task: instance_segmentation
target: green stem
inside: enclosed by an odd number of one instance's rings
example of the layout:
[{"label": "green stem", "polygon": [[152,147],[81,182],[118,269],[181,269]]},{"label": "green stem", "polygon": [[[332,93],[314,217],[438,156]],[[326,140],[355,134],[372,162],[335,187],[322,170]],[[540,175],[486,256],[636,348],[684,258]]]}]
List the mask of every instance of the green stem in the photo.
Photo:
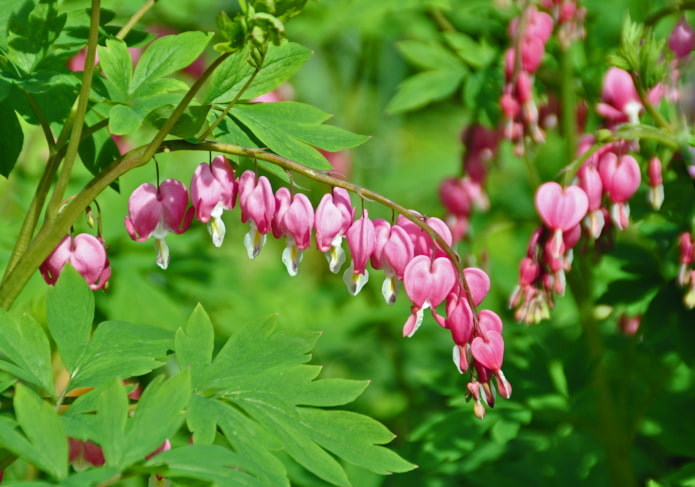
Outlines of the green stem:
[{"label": "green stem", "polygon": [[649,99],[647,91],[643,84],[641,79],[633,73],[630,73],[634,84],[642,104],[647,112],[659,127],[671,133],[672,129],[668,122],[661,113],[657,111]]},{"label": "green stem", "polygon": [[673,3],[662,9],[657,11],[649,16],[643,23],[647,26],[652,26],[656,24],[659,20],[672,14],[680,11],[687,10],[691,10],[695,9],[695,1],[691,0],[681,0]]},{"label": "green stem", "polygon": [[598,323],[593,312],[593,271],[587,255],[575,260],[574,269],[567,274],[567,281],[578,307],[579,319],[584,333],[587,350],[587,361],[593,368],[593,385],[596,395],[597,416],[599,423],[598,433],[605,452],[611,479],[610,484],[623,487],[629,487],[637,485],[634,471],[630,459],[630,445],[629,434],[623,421],[623,415],[616,410],[616,399],[608,377],[604,361],[605,351]]},{"label": "green stem", "polygon": [[150,9],[154,7],[158,0],[147,0],[131,17],[123,26],[116,35],[117,39],[123,40],[134,27],[137,23]]},{"label": "green stem", "polygon": [[100,11],[100,0],[92,0],[90,22],[90,26],[85,63],[81,87],[78,99],[67,149],[59,176],[47,209],[47,220],[54,218],[59,209],[71,176],[72,170],[77,154],[83,128],[85,116],[87,110],[92,79],[95,64],[97,40],[98,40]]}]

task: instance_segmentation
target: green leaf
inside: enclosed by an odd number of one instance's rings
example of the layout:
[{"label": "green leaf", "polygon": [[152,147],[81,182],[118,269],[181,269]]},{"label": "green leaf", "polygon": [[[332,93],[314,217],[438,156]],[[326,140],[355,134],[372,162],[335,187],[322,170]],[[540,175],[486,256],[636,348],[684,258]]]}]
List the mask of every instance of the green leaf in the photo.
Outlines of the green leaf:
[{"label": "green leaf", "polygon": [[20,324],[4,310],[0,309],[0,351],[9,362],[0,359],[0,368],[16,375],[19,379],[37,386],[50,395],[54,395],[53,377],[51,365],[50,347],[47,337],[40,325],[28,315],[24,314]]},{"label": "green leaf", "polygon": [[98,51],[100,66],[106,78],[105,83],[112,101],[121,102],[127,102],[128,98],[128,94],[132,78],[133,66],[131,55],[126,45],[122,40],[112,39],[106,40],[106,47],[99,46]]},{"label": "green leaf", "polygon": [[[169,133],[182,138],[188,138],[193,137],[201,131],[206,121],[207,115],[210,109],[210,105],[199,106],[189,105],[174,125]],[[173,105],[167,105],[151,111],[147,118],[155,127],[160,128],[170,119],[172,114],[176,107]]]},{"label": "green leaf", "polygon": [[95,430],[104,454],[105,461],[107,466],[120,467],[126,466],[124,460],[127,450],[125,438],[125,430],[128,417],[128,397],[125,387],[120,379],[114,379],[98,389],[97,409]]},{"label": "green leaf", "polygon": [[147,462],[146,467],[166,467],[165,471],[160,471],[162,475],[172,478],[194,479],[217,485],[251,487],[264,487],[269,485],[261,482],[247,473],[248,458],[217,445],[189,445],[169,450],[156,455]]},{"label": "green leaf", "polygon": [[0,105],[0,133],[2,133],[2,137],[0,137],[0,154],[3,154],[0,158],[0,174],[7,177],[13,169],[22,149],[24,138],[23,131],[16,114],[9,101],[5,100]]},{"label": "green leaf", "polygon": [[377,445],[383,444],[392,441],[395,435],[388,431],[383,425],[367,416],[347,411],[327,411],[309,408],[299,408],[299,414],[302,422],[310,431],[309,436],[320,445],[346,461],[383,475],[395,472],[405,472],[417,467],[406,461],[389,449]]},{"label": "green leaf", "polygon": [[140,97],[150,92],[149,84],[162,77],[170,74],[189,66],[200,56],[212,37],[212,34],[196,31],[191,31],[176,35],[162,37],[153,42],[145,51],[139,61],[134,73],[129,90],[130,95],[134,97]]},{"label": "green leaf", "polygon": [[451,95],[458,87],[466,75],[466,71],[461,68],[456,69],[447,69],[424,71],[408,78],[400,84],[399,90],[388,105],[387,110],[391,113],[397,113],[416,109],[424,106],[434,101],[443,99]]},{"label": "green leaf", "polygon": [[107,321],[100,324],[96,329],[70,385],[71,388],[86,387],[94,387],[113,378],[126,378],[145,374],[163,365],[167,351],[173,348],[173,338],[172,333],[159,328],[117,321]]},{"label": "green leaf", "polygon": [[144,119],[140,114],[128,106],[119,104],[112,107],[109,113],[109,131],[116,135],[124,135],[133,133],[139,129]]},{"label": "green leaf", "polygon": [[353,147],[367,141],[368,137],[351,133],[335,127],[321,125],[330,115],[312,106],[296,102],[276,102],[234,106],[230,114],[237,119],[265,145],[278,154],[313,168],[321,170],[332,168],[325,158],[313,146],[332,151],[348,147]]},{"label": "green leaf", "polygon": [[26,75],[38,70],[42,61],[46,58],[50,47],[57,38],[66,21],[66,14],[58,14],[55,0],[40,0],[34,5],[32,1],[28,1],[10,17],[8,28],[7,47],[7,58]]},{"label": "green leaf", "polygon": [[157,376],[145,389],[139,401],[133,418],[128,422],[126,430],[126,450],[124,454],[124,464],[129,465],[142,459],[160,447],[164,441],[174,435],[184,420],[184,408],[190,399],[191,393],[190,372],[183,371],[165,381],[162,375]]},{"label": "green leaf", "polygon": [[443,34],[449,43],[455,48],[458,55],[470,66],[477,69],[480,69],[491,64],[495,60],[498,53],[496,49],[483,41],[477,42],[467,35],[461,32],[453,31],[455,32],[446,32]]},{"label": "green leaf", "polygon": [[[61,487],[89,487],[109,484],[108,481],[117,477],[120,473],[119,469],[110,467],[103,467],[99,468],[93,468],[71,475],[61,483]],[[26,484],[21,484],[25,487],[26,487]]]},{"label": "green leaf", "polygon": [[[274,90],[296,73],[311,55],[311,51],[298,43],[287,42],[278,46],[270,45],[261,69],[251,85],[243,94],[243,99],[251,99]],[[232,101],[254,72],[254,68],[247,62],[247,51],[243,50],[224,61],[211,76],[208,90],[206,94],[204,104],[225,103]]]},{"label": "green leaf", "polygon": [[[84,166],[88,169],[91,174],[96,175],[115,160],[121,156],[120,150],[109,132],[104,128],[92,134],[81,141],[78,149],[80,157]],[[93,111],[89,111],[86,115],[85,120],[87,124],[92,125],[101,120]],[[118,193],[119,189],[118,179],[110,185]]]},{"label": "green leaf", "polygon": [[54,407],[43,400],[27,387],[19,383],[15,390],[14,406],[18,423],[34,451],[34,460],[37,466],[59,480],[67,477],[68,443],[62,423]]},{"label": "green leaf", "polygon": [[94,317],[94,296],[84,279],[73,267],[68,265],[64,268],[60,278],[55,286],[49,289],[46,305],[48,324],[51,335],[56,344],[64,364],[70,374],[74,372],[89,341]]},{"label": "green leaf", "polygon": [[450,67],[460,63],[460,59],[450,52],[447,48],[436,42],[426,42],[414,40],[405,40],[397,43],[398,49],[409,62],[418,67],[429,70],[448,70]]},{"label": "green leaf", "polygon": [[199,303],[189,318],[186,324],[185,328],[179,328],[176,333],[175,338],[175,349],[177,362],[182,369],[190,368],[192,376],[192,385],[196,389],[200,382],[202,374],[206,373],[212,361],[212,356],[214,344],[214,329],[209,317],[203,308]]}]

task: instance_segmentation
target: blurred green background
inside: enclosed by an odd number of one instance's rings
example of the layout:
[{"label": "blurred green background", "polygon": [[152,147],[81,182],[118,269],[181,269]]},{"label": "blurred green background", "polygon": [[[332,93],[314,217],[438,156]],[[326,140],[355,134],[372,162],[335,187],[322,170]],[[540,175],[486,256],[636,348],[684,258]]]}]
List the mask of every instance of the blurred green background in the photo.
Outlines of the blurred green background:
[{"label": "blurred green background", "polygon": [[[323,376],[371,380],[371,386],[352,407],[385,423],[398,437],[391,446],[420,467],[413,472],[382,478],[366,472],[352,472],[356,486],[414,486],[611,485],[598,420],[601,399],[592,379],[598,366],[607,372],[614,393],[613,413],[631,439],[628,455],[640,486],[655,478],[663,485],[695,485],[695,430],[692,368],[695,318],[680,306],[680,291],[672,284],[677,258],[672,239],[680,227],[670,215],[650,215],[620,237],[617,247],[595,265],[597,303],[604,305],[600,322],[602,355],[598,363],[592,360],[571,295],[559,299],[551,320],[529,328],[514,321],[507,305],[529,237],[538,222],[532,202],[533,189],[525,164],[534,164],[546,179],[554,178],[564,165],[562,136],[549,131],[547,144],[531,153],[524,164],[506,144],[487,178],[491,210],[473,217],[470,237],[458,248],[468,262],[488,270],[493,288],[483,305],[503,317],[506,348],[504,370],[514,389],[511,400],[500,399],[483,421],[476,419],[465,397],[467,378],[459,375],[451,360],[451,337],[428,316],[414,338],[402,339],[401,328],[410,311],[404,292],[394,306],[384,305],[380,292],[382,273],[375,270],[362,294],[351,298],[340,278],[329,273],[322,254],[307,250],[298,277],[289,277],[280,259],[284,242],[270,240],[257,259],[249,261],[242,243],[247,226],[240,223],[239,209],[226,213],[227,234],[223,247],[214,249],[203,224],[194,224],[186,234],[168,237],[172,262],[165,272],[156,267],[153,244],[132,242],[123,227],[129,193],[142,182],[155,182],[154,168],[149,164],[122,177],[120,195],[110,190],[99,198],[113,272],[108,291],[97,293],[98,313],[104,318],[152,324],[173,330],[183,324],[197,302],[202,302],[217,327],[220,345],[237,324],[273,314],[284,329],[322,330],[312,363],[325,365]],[[350,153],[350,179],[430,216],[444,216],[436,193],[443,178],[461,173],[461,131],[478,113],[461,91],[404,114],[387,110],[403,79],[419,71],[400,55],[399,40],[441,41],[437,15],[444,15],[455,28],[491,47],[500,56],[508,44],[506,25],[515,12],[485,0],[310,0],[303,14],[288,24],[289,38],[310,47],[315,53],[291,83],[295,98],[334,114],[333,124],[373,138]],[[667,2],[586,0],[588,38],[573,58],[579,97],[596,104],[609,53],[617,47],[622,21],[628,13],[638,22]],[[218,11],[234,12],[232,2],[201,0],[161,0],[143,21],[145,25],[167,25],[177,30],[214,29]],[[25,143],[25,162],[12,180],[0,180],[0,207],[5,220],[16,224],[33,189],[29,184],[40,171],[41,134],[37,131]],[[158,155],[162,178],[178,178],[188,184],[195,166],[209,157],[201,152]],[[41,311],[45,285],[37,273],[14,310]],[[646,314],[639,336],[628,338],[619,332],[616,317],[624,310]],[[481,76],[493,94],[503,86],[501,62],[496,62]],[[17,228],[7,228],[0,236],[0,262],[7,259]],[[552,86],[558,46],[551,46],[542,80]],[[106,6],[125,17],[141,3],[129,0]],[[293,472],[297,485],[316,486],[324,484],[304,471]],[[328,188],[301,180],[315,203]],[[657,25],[657,33],[666,36],[678,17],[671,15]],[[370,216],[390,218],[390,212],[367,201]],[[632,211],[639,218],[647,213],[643,191]],[[678,206],[681,193],[673,190],[665,208]],[[596,129],[599,120],[591,113],[588,127]],[[494,107],[498,98],[479,101]],[[74,188],[88,181],[86,171]]]}]

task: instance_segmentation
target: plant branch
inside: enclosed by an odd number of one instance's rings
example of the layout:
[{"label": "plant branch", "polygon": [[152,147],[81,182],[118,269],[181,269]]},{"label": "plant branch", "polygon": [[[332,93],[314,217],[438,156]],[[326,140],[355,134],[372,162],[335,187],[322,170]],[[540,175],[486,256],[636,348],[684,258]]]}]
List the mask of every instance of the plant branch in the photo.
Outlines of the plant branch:
[{"label": "plant branch", "polygon": [[119,31],[116,35],[117,39],[123,40],[128,34],[147,12],[155,6],[158,0],[147,0],[128,20]]},{"label": "plant branch", "polygon": [[59,176],[47,209],[47,219],[52,219],[58,211],[70,178],[81,138],[85,115],[87,110],[96,56],[96,51],[99,29],[100,7],[100,0],[92,0],[90,19],[90,26],[85,63],[81,87],[74,113],[74,117],[70,134],[70,138]]},{"label": "plant branch", "polygon": [[470,288],[463,272],[463,265],[460,258],[450,245],[417,214],[388,198],[380,194],[358,185],[329,175],[322,171],[318,171],[273,153],[268,152],[263,149],[256,149],[218,142],[202,142],[196,144],[181,140],[166,141],[160,149],[164,152],[183,150],[214,151],[226,154],[251,158],[268,162],[284,169],[300,174],[313,180],[335,187],[339,187],[351,192],[366,200],[377,202],[408,219],[429,235],[432,239],[446,254],[452,262],[456,266],[459,280],[466,294],[467,301],[474,313],[474,325],[478,330],[478,319]]}]

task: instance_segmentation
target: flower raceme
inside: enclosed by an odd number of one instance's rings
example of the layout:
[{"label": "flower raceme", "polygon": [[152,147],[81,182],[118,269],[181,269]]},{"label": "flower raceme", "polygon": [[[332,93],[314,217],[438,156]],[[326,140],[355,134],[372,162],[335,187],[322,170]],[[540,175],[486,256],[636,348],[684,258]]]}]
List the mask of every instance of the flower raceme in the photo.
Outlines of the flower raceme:
[{"label": "flower raceme", "polygon": [[76,236],[66,235],[54,250],[41,265],[39,269],[45,281],[51,285],[55,284],[65,265],[69,263],[82,275],[92,290],[101,289],[106,285],[111,274],[111,270],[103,243],[99,238],[83,233]]}]

